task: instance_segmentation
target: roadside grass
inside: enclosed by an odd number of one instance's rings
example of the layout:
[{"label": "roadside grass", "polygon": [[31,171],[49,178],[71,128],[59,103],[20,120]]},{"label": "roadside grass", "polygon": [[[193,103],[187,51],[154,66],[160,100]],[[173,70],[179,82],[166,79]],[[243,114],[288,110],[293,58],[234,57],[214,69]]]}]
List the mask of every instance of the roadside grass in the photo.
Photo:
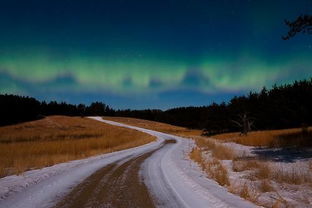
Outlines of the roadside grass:
[{"label": "roadside grass", "polygon": [[189,154],[190,158],[194,161],[198,163],[202,169],[203,171],[204,169],[204,160],[202,155],[202,151],[197,147],[194,147]]},{"label": "roadside grass", "polygon": [[[235,157],[233,151],[229,148],[225,146],[221,145],[202,136],[202,130],[191,129],[175,126],[168,124],[140,119],[133,118],[119,117],[102,117],[105,119],[114,121],[143,128],[154,130],[187,138],[191,138],[195,140],[197,146],[193,148],[189,155],[191,159],[198,163],[202,170],[206,172],[209,177],[216,181],[221,185],[230,185],[227,170],[219,160],[222,159],[231,159]],[[207,149],[212,150],[213,158],[215,159],[208,160],[204,157],[203,152],[207,150]]]},{"label": "roadside grass", "polygon": [[253,159],[254,160],[246,160],[241,158],[237,158],[232,161],[232,167],[233,171],[238,172],[240,172],[248,170],[253,170],[259,168],[259,164],[257,160]]},{"label": "roadside grass", "polygon": [[249,199],[251,195],[250,195],[249,191],[250,193],[249,186],[246,184],[244,184],[240,191],[239,196],[240,194],[240,197],[247,199]]},{"label": "roadside grass", "polygon": [[[235,156],[234,152],[229,148],[221,144],[217,144],[216,142],[206,138],[200,137],[195,137],[194,140],[196,145],[189,154],[190,158],[199,164],[203,171],[205,171],[209,177],[213,179],[221,185],[226,186],[230,185],[227,168],[222,165],[221,160],[229,160],[234,158]],[[212,157],[208,157],[204,155],[208,150]]]},{"label": "roadside grass", "polygon": [[247,182],[243,184],[238,183],[240,184],[231,183],[231,185],[232,186],[228,187],[228,191],[236,195],[240,196],[240,197],[252,202],[257,205],[261,205],[260,206],[262,205],[258,203],[258,200],[260,196],[259,192],[257,192],[256,188],[251,186]]},{"label": "roadside grass", "polygon": [[214,158],[208,159],[203,156],[203,152],[198,147],[194,147],[190,153],[190,158],[198,164],[201,168],[208,176],[210,178],[214,180],[222,186],[226,186],[230,185],[227,169],[223,166],[219,160]]},{"label": "roadside grass", "polygon": [[248,177],[252,180],[271,180],[279,183],[294,184],[298,185],[303,184],[307,184],[312,183],[312,178],[310,172],[310,170],[304,171],[299,167],[295,167],[279,168],[266,161],[262,161],[257,159],[245,160],[240,158],[233,160],[232,170],[236,172],[253,171]]},{"label": "roadside grass", "polygon": [[[245,155],[233,150],[230,145],[227,145],[215,139],[202,137],[196,137],[194,138],[196,146],[192,150],[189,155],[191,159],[198,163],[202,170],[206,173],[208,177],[214,180],[219,184],[226,187],[228,191],[254,203],[261,206],[268,207],[276,206],[277,207],[291,206],[291,204],[278,193],[280,188],[275,189],[275,186],[280,187],[286,187],[296,185],[303,185],[312,184],[312,178],[310,173],[312,161],[308,164],[306,170],[303,170],[301,166],[294,167],[292,166],[278,166],[273,162],[261,159],[255,156]],[[269,195],[276,199],[271,202],[266,201],[262,201],[263,194],[267,196]],[[238,172],[242,172],[239,177],[230,178],[229,175],[233,176],[231,171]]]},{"label": "roadside grass", "polygon": [[234,142],[240,144],[249,146],[264,147],[312,147],[312,127],[309,127],[305,132],[302,128],[286,129],[280,130],[276,130],[254,131],[247,134],[249,135],[242,135],[238,132],[234,133],[228,133],[216,135],[212,136],[213,138],[224,141],[230,142]]},{"label": "roadside grass", "polygon": [[232,160],[236,158],[237,157],[234,151],[229,147],[222,144],[217,141],[212,140],[212,139],[199,136],[200,137],[193,137],[194,141],[195,139],[196,144],[201,150],[205,151],[209,150],[211,152],[212,156],[220,160]]},{"label": "roadside grass", "polygon": [[[262,147],[312,147],[312,127],[306,128],[306,132],[301,128],[286,129],[278,130],[274,130],[254,131],[247,134],[249,135],[242,135],[238,132],[231,133],[227,133],[211,136],[212,138],[226,142],[234,142],[240,144],[249,146]],[[171,134],[184,137],[190,137],[192,138],[201,137],[203,130],[190,129],[176,126],[159,122],[133,118],[123,117],[104,117],[104,119],[110,120],[149,129]]]},{"label": "roadside grass", "polygon": [[274,189],[269,180],[265,179],[266,180],[261,180],[259,188],[260,192],[265,193],[269,192],[273,192],[274,190]]},{"label": "roadside grass", "polygon": [[[266,207],[293,207],[294,200],[297,203],[309,204],[311,202],[304,198],[308,196],[299,191],[302,186],[307,187],[312,187],[312,179],[311,177],[312,165],[311,161],[304,165],[298,163],[298,166],[291,165],[280,165],[276,162],[267,160],[249,154],[236,148],[230,144],[223,144],[227,142],[232,142],[248,146],[272,148],[299,148],[312,147],[312,127],[305,129],[301,128],[278,130],[257,131],[251,132],[246,136],[235,133],[228,133],[216,135],[210,137],[202,136],[202,132],[198,130],[187,129],[157,122],[131,118],[126,118],[104,117],[106,119],[141,127],[176,135],[191,138],[195,141],[195,145],[189,154],[190,159],[196,162],[209,178],[214,180],[221,185],[226,187],[229,191],[258,205]],[[287,194],[292,193],[293,189],[297,190],[296,198],[287,199]]]},{"label": "roadside grass", "polygon": [[86,118],[59,116],[51,116],[40,120],[15,125],[0,127],[0,177],[23,172],[27,170],[50,166],[59,163],[91,156],[125,149],[145,144],[155,140],[153,136],[134,130],[110,125]]}]

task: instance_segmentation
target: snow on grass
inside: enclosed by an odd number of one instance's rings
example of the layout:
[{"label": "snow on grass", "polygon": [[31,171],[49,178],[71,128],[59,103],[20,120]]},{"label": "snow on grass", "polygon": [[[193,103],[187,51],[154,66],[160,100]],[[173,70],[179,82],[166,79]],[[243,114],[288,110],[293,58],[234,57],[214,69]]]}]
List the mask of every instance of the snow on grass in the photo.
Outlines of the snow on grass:
[{"label": "snow on grass", "polygon": [[[217,184],[214,180],[208,179],[206,173],[201,170],[199,166],[188,158],[188,154],[191,150],[193,146],[193,141],[188,139],[183,139],[179,137],[172,137],[178,139],[178,143],[153,155],[144,163],[142,173],[145,180],[154,197],[156,197],[161,203],[157,205],[161,207],[221,207],[219,208],[228,207],[238,207],[242,208],[246,207],[256,207],[255,205],[236,196],[230,193],[223,187]],[[172,205],[172,201],[177,197],[176,203]],[[164,177],[167,183],[164,183]]]},{"label": "snow on grass", "polygon": [[214,207],[218,207],[222,208],[227,207],[233,207],[244,208],[255,207],[257,206],[235,195],[230,193],[223,187],[219,185],[214,181],[207,178],[205,173],[199,168],[197,164],[190,160],[188,156],[195,143],[191,140],[172,135],[137,127],[130,126],[110,121],[104,121],[106,122],[115,125],[127,127],[148,133],[159,138],[168,139],[174,139],[178,142],[158,151],[145,161],[142,168],[141,173],[144,181],[150,190],[153,197],[157,199],[157,207],[163,207],[178,208],[183,207],[190,208],[195,207],[199,208]]},{"label": "snow on grass", "polygon": [[[215,154],[213,153],[219,151],[224,152],[224,148],[218,148],[221,146],[229,148],[235,154],[235,158],[221,158],[216,157],[223,166],[226,167],[228,178],[231,185],[227,187],[229,191],[262,206],[269,207],[312,207],[312,161],[309,149],[273,148],[261,148],[243,145],[231,142],[221,142],[211,138],[197,138],[196,142],[202,151],[202,158],[208,163]],[[199,139],[206,140],[204,141],[197,142]],[[209,144],[212,142],[217,143],[213,145]],[[207,143],[210,145],[202,146]]]}]

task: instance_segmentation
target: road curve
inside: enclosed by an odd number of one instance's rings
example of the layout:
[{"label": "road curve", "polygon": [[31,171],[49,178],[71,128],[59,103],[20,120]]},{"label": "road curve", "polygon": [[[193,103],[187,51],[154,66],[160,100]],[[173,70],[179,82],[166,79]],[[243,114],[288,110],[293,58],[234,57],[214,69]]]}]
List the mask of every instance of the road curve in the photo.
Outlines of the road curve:
[{"label": "road curve", "polygon": [[256,205],[228,192],[225,188],[220,186],[215,182],[207,178],[196,164],[189,160],[188,155],[194,144],[192,140],[164,133],[142,128],[132,126],[111,121],[104,120],[98,117],[92,117],[93,119],[114,125],[135,129],[155,136],[160,140],[174,140],[177,142],[173,145],[169,145],[162,148],[155,152],[143,162],[140,173],[152,197],[156,207],[167,208],[205,208],[209,207],[224,208],[234,207],[243,208],[257,207]]},{"label": "road curve", "polygon": [[187,156],[193,145],[191,140],[159,132],[105,120],[99,117],[89,117],[101,122],[134,129],[147,133],[157,137],[157,141],[152,143],[130,149],[60,164],[38,170],[29,171],[20,176],[10,176],[0,179],[0,208],[41,208],[109,207],[142,207],[181,208],[232,207],[247,208],[257,206],[232,194],[211,180],[207,179],[196,164],[189,160]]},{"label": "road curve", "polygon": [[54,208],[69,208],[92,207],[114,207],[123,208],[134,207],[151,208],[155,207],[152,199],[147,188],[143,182],[142,184],[142,179],[139,174],[140,168],[144,160],[152,155],[152,154],[165,146],[175,143],[175,140],[166,140],[159,148],[131,158],[126,158],[111,164],[100,169],[94,173],[77,186],[59,202],[58,202]]}]

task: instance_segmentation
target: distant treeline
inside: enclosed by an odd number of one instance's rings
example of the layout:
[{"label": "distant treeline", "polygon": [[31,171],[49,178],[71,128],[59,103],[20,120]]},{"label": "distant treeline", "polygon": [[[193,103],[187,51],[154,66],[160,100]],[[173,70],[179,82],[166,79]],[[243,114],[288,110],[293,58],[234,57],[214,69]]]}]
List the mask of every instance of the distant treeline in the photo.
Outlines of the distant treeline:
[{"label": "distant treeline", "polygon": [[13,95],[0,95],[0,112],[1,117],[0,124],[1,126],[6,125],[27,121],[39,119],[49,115],[56,115],[79,116],[106,115],[114,115],[114,110],[107,105],[101,102],[94,102],[87,106],[83,104],[76,105],[70,104],[63,102],[57,103],[59,102],[53,101],[46,103],[45,101],[41,102],[33,98],[29,97]]},{"label": "distant treeline", "polygon": [[293,83],[279,86],[275,85],[268,91],[265,87],[259,92],[251,92],[245,96],[234,97],[227,103],[218,104],[214,103],[208,106],[194,107],[182,107],[170,109],[165,111],[152,109],[142,110],[114,110],[104,103],[96,102],[88,106],[82,104],[74,105],[65,103],[49,102],[51,103],[40,102],[33,98],[10,95],[0,95],[1,125],[36,119],[46,115],[61,115],[78,116],[99,115],[131,117],[157,121],[190,128],[205,129],[207,134],[211,134],[242,130],[237,124],[244,114],[252,124],[251,128],[255,130],[274,129],[297,127],[305,125],[312,125],[312,78],[309,80],[297,81]]},{"label": "distant treeline", "polygon": [[124,110],[115,112],[115,116],[132,117],[163,122],[184,127],[200,129],[205,129],[207,134],[212,134],[224,132],[240,131],[243,129],[237,125],[243,115],[246,115],[248,119],[253,122],[251,127],[253,130],[276,129],[298,127],[308,125],[312,125],[312,78],[309,80],[297,81],[293,83],[279,86],[275,85],[269,90],[263,88],[259,93],[251,92],[245,96],[234,97],[227,103],[218,104],[214,103],[208,106],[196,107],[183,107],[170,109],[165,111],[157,110]]}]

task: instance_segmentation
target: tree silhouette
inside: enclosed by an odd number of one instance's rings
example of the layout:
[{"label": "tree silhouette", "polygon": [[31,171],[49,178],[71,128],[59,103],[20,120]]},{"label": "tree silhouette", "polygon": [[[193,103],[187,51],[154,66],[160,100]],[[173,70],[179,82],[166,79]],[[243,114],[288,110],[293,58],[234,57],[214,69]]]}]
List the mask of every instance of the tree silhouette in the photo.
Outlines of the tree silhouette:
[{"label": "tree silhouette", "polygon": [[240,118],[237,120],[230,120],[239,127],[241,128],[241,134],[246,135],[251,131],[251,128],[254,122],[255,121],[253,121],[248,117],[247,113],[243,113],[245,114],[240,114],[238,117]]},{"label": "tree silhouette", "polygon": [[282,39],[287,40],[295,36],[297,33],[312,34],[312,15],[302,15],[297,18],[297,19],[293,21],[285,20],[285,24],[289,27],[289,30],[286,36],[283,36]]}]

